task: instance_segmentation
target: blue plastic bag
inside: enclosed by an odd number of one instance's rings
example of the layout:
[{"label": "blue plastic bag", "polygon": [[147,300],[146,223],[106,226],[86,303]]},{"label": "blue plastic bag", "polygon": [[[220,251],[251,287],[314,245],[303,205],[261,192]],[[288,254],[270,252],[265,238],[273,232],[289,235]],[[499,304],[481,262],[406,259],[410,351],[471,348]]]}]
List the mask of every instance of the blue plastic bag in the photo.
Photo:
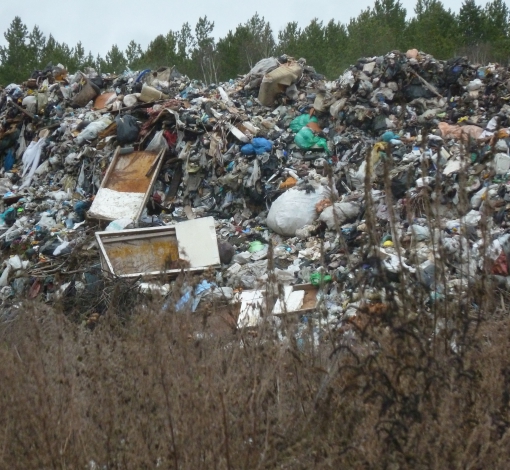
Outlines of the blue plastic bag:
[{"label": "blue plastic bag", "polygon": [[399,135],[394,133],[391,131],[387,131],[381,136],[381,140],[382,140],[385,142],[389,142],[392,140],[396,139],[400,139],[400,137]]},{"label": "blue plastic bag", "polygon": [[245,155],[260,155],[266,152],[271,152],[272,148],[272,142],[264,138],[258,137],[260,138],[253,138],[251,143],[245,145],[241,147],[241,152]]},{"label": "blue plastic bag", "polygon": [[9,149],[4,159],[4,167],[5,171],[10,171],[13,167],[15,162],[15,158],[13,148]]}]

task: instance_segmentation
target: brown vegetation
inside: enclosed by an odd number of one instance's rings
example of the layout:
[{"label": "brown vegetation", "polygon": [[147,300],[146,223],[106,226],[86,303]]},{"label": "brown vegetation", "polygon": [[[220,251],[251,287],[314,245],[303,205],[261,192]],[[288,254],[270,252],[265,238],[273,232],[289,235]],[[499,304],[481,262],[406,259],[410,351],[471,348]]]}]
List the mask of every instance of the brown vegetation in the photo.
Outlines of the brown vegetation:
[{"label": "brown vegetation", "polygon": [[281,340],[268,320],[255,332],[211,334],[200,314],[162,312],[158,302],[134,308],[128,318],[119,319],[113,306],[93,330],[71,321],[64,314],[36,305],[27,306],[12,319],[3,319],[0,340],[0,374],[3,383],[0,398],[0,467],[12,469],[131,468],[231,469],[246,468],[474,468],[507,468],[509,459],[510,337],[506,309],[507,295],[491,286],[473,293],[478,303],[444,302],[429,306],[417,287],[403,309],[388,289],[384,309],[380,303],[360,310],[360,321],[323,335],[317,342],[312,331],[304,331],[296,341],[294,320],[289,320],[280,326]]}]

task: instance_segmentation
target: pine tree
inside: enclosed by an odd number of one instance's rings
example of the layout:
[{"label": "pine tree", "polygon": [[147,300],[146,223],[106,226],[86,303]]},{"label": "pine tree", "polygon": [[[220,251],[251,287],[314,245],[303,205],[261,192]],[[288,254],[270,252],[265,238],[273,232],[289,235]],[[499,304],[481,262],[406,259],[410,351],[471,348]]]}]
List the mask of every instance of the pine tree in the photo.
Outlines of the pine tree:
[{"label": "pine tree", "polygon": [[218,61],[218,75],[220,80],[227,80],[234,77],[241,72],[243,66],[241,65],[244,59],[242,49],[242,45],[248,35],[248,32],[244,26],[238,25],[235,32],[229,31],[226,37],[219,39],[216,45],[216,50]]},{"label": "pine tree", "polygon": [[348,65],[349,65],[345,59],[345,52],[348,42],[347,30],[344,25],[331,19],[324,29],[325,48],[327,52],[326,57],[326,62],[324,70],[318,70],[331,78],[339,76]]},{"label": "pine tree", "polygon": [[256,62],[265,57],[269,57],[274,53],[275,45],[272,28],[271,29],[270,23],[265,21],[264,17],[260,17],[257,13],[244,24],[244,26],[246,33],[245,44],[242,45],[243,52],[247,62],[247,68],[251,69]]},{"label": "pine tree", "polygon": [[83,69],[85,60],[85,50],[80,40],[76,46],[73,50],[73,54],[69,61],[67,65],[68,69],[74,72]]},{"label": "pine tree", "polygon": [[175,32],[170,31],[166,36],[162,35],[158,35],[149,45],[146,51],[142,54],[137,62],[145,67],[156,68],[162,66],[170,66],[175,65],[179,58],[177,52],[177,41]]},{"label": "pine tree", "polygon": [[484,10],[480,6],[476,5],[475,0],[465,0],[462,5],[457,17],[458,23],[458,32],[459,34],[457,42],[461,46],[456,53],[468,56],[470,60],[478,62],[483,62],[487,61],[490,54],[490,47],[487,43],[486,18]]},{"label": "pine tree", "polygon": [[187,59],[188,61],[191,57],[191,53],[196,45],[196,41],[188,21],[182,25],[181,30],[177,34],[177,53],[181,62],[181,67]]},{"label": "pine tree", "polygon": [[22,22],[20,17],[16,16],[10,25],[8,29],[3,35],[8,45],[0,47],[0,57],[1,69],[0,81],[4,84],[8,82],[20,82],[26,79],[30,74],[31,70],[30,55],[30,51],[28,43],[29,37],[28,30],[25,24]]},{"label": "pine tree", "polygon": [[298,25],[298,23],[294,21],[295,22],[289,22],[283,29],[279,31],[278,36],[278,44],[276,48],[278,54],[287,54],[291,56],[298,56],[299,52],[298,51],[300,46],[301,40],[302,32]]},{"label": "pine tree", "polygon": [[195,31],[196,45],[193,51],[192,56],[197,67],[195,70],[195,76],[201,76],[206,83],[209,83],[217,81],[217,71],[215,43],[212,33],[214,29],[214,22],[209,21],[206,16],[199,18],[195,27]]},{"label": "pine tree", "polygon": [[142,55],[142,50],[140,45],[133,40],[131,40],[126,49],[125,54],[128,66],[132,69],[136,69],[139,65],[140,59]]},{"label": "pine tree", "polygon": [[448,59],[454,55],[457,42],[457,32],[456,19],[454,13],[450,10],[446,10],[443,5],[439,0],[418,0],[415,7],[416,16],[410,20],[405,34],[406,44],[406,48],[416,48],[420,50],[431,54],[439,59]]},{"label": "pine tree", "polygon": [[120,74],[126,69],[127,61],[123,53],[115,43],[105,57],[105,68],[101,70],[107,72]]},{"label": "pine tree", "polygon": [[299,56],[309,60],[313,60],[313,65],[317,71],[323,72],[326,68],[327,62],[328,52],[325,47],[325,30],[322,21],[320,21],[315,17],[302,31],[300,52]]},{"label": "pine tree", "polygon": [[58,44],[52,34],[50,34],[42,51],[41,58],[41,69],[50,63],[52,63],[55,59],[55,55],[58,48]]},{"label": "pine tree", "polygon": [[33,70],[43,67],[42,60],[42,56],[45,44],[46,44],[46,38],[37,25],[36,25],[28,36],[29,43],[28,47],[30,56],[30,68]]},{"label": "pine tree", "polygon": [[491,59],[507,64],[510,62],[510,10],[506,3],[502,0],[494,0],[490,2],[485,5],[486,30],[486,38],[491,47]]},{"label": "pine tree", "polygon": [[480,44],[484,41],[486,36],[485,27],[485,14],[481,7],[476,4],[474,0],[465,0],[462,5],[458,15],[459,38],[465,46],[475,46]]}]

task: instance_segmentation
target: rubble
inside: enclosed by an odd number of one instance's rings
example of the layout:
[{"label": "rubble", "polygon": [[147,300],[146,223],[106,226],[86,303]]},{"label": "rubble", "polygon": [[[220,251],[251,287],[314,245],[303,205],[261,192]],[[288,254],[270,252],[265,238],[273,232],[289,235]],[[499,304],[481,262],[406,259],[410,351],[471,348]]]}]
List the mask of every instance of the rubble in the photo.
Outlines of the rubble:
[{"label": "rubble", "polygon": [[[2,157],[0,235],[4,260],[0,282],[3,308],[28,297],[54,302],[60,289],[72,282],[87,290],[90,274],[102,266],[103,276],[139,276],[145,292],[155,285],[153,275],[221,265],[205,287],[199,274],[183,295],[184,302],[216,297],[205,293],[227,288],[242,294],[228,296],[241,304],[239,326],[254,326],[263,308],[276,314],[293,310],[313,317],[315,310],[328,325],[339,329],[368,298],[360,297],[355,280],[362,274],[386,275],[392,282],[421,282],[435,299],[467,288],[466,282],[485,272],[508,280],[510,185],[510,98],[508,87],[510,72],[497,64],[475,65],[460,57],[445,62],[414,50],[361,59],[336,80],[328,81],[304,61],[285,57],[263,59],[244,77],[221,84],[206,84],[187,78],[171,68],[100,77],[93,69],[68,75],[61,64],[37,84],[9,85],[2,90],[0,104],[0,150]],[[105,240],[134,240],[146,236],[145,249],[153,253],[149,264],[118,270],[105,247]],[[145,228],[180,235],[186,249],[165,253],[166,269]],[[286,285],[282,299],[267,285],[273,282]],[[292,289],[292,285],[317,286],[311,302],[308,288]],[[490,253],[491,265],[482,262],[482,249]],[[96,307],[88,307],[83,316],[97,315]],[[435,277],[440,263],[443,277],[441,283]],[[256,308],[249,300],[265,298]]]}]

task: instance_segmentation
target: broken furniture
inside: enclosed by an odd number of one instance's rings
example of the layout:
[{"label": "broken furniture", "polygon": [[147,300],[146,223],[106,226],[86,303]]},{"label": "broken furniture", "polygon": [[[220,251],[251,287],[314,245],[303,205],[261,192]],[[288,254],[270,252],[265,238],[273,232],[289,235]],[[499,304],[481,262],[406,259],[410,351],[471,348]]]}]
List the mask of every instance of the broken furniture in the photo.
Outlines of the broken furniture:
[{"label": "broken furniture", "polygon": [[183,222],[170,226],[132,229],[115,232],[96,232],[96,238],[100,251],[102,269],[110,274],[127,278],[141,277],[145,278],[154,277],[164,274],[176,276],[182,271],[199,272],[203,271],[208,267],[220,266],[220,262],[214,221],[212,216]]}]

